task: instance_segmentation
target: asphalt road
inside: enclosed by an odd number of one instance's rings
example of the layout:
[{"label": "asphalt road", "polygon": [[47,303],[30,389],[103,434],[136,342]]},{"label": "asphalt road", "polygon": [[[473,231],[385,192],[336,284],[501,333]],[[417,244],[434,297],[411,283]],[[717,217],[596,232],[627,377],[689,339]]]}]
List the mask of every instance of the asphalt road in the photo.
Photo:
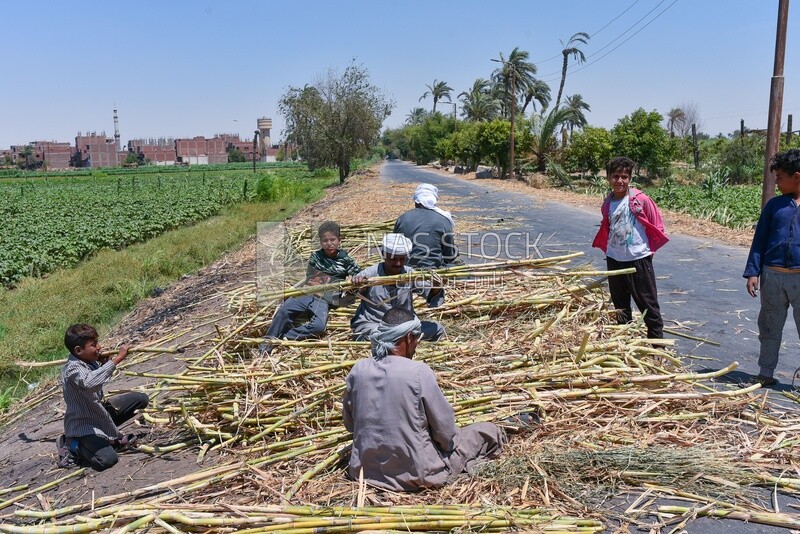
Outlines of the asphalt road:
[{"label": "asphalt road", "polygon": [[[735,361],[739,363],[738,369],[723,379],[730,382],[745,382],[758,373],[757,317],[760,303],[748,295],[742,275],[748,252],[746,248],[721,245],[710,240],[672,233],[667,229],[671,241],[654,255],[654,264],[659,292],[659,300],[666,327],[719,343],[715,346],[676,337],[676,351],[685,356],[695,370],[719,369]],[[405,183],[427,182],[436,185],[445,199],[439,203],[443,209],[457,208],[456,229],[458,234],[458,217],[477,216],[490,229],[482,234],[459,235],[457,241],[462,252],[469,250],[491,256],[519,257],[538,253],[547,256],[579,251],[598,269],[605,269],[605,259],[601,250],[590,248],[600,222],[600,200],[596,209],[589,211],[575,206],[531,198],[525,195],[493,189],[490,180],[468,182],[455,177],[449,177],[405,162],[387,161],[382,167],[380,180]],[[792,377],[800,364],[798,334],[791,319],[784,329],[784,343],[776,375],[780,382],[773,390],[791,389]],[[691,524],[690,532],[716,533],[738,532],[757,533],[786,532],[778,528],[737,522],[700,519]]]}]

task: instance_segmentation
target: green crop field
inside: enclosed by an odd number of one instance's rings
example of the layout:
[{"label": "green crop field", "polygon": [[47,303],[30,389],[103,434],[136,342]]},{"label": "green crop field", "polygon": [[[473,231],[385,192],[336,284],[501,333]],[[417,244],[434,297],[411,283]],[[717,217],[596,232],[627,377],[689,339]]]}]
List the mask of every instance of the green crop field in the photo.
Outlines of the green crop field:
[{"label": "green crop field", "polygon": [[10,288],[26,276],[40,276],[61,267],[71,267],[104,247],[117,249],[152,238],[164,232],[217,214],[225,205],[255,199],[258,180],[269,175],[268,183],[292,181],[311,175],[303,168],[277,167],[268,172],[261,168],[257,174],[245,169],[214,169],[204,172],[193,171],[135,172],[131,171],[83,176],[57,176],[0,180],[0,218],[3,228],[0,238],[0,284]]},{"label": "green crop field", "polygon": [[657,188],[649,188],[645,191],[656,203],[659,207],[685,213],[698,218],[715,222],[719,224],[733,228],[748,228],[757,221],[761,210],[761,186],[757,185],[741,186],[725,186],[714,189],[695,186],[687,186],[670,185]]}]

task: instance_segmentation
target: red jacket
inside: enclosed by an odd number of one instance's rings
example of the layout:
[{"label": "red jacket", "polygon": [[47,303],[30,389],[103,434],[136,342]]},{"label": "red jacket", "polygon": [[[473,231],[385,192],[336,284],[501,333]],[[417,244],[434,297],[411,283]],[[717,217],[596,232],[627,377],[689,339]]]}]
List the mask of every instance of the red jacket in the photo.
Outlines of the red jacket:
[{"label": "red jacket", "polygon": [[[642,225],[644,227],[650,250],[654,253],[670,240],[666,235],[662,218],[656,205],[646,194],[636,188],[629,188],[628,195],[631,211]],[[608,194],[601,207],[602,219],[600,228],[592,243],[592,247],[598,248],[606,252],[608,243],[610,229],[609,208],[612,198],[612,194]]]}]

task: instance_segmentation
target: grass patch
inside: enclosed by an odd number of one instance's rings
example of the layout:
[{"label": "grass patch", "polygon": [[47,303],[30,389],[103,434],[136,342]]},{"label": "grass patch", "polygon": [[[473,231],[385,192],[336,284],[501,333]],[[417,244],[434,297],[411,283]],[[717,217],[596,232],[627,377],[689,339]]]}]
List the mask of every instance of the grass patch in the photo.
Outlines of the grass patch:
[{"label": "grass patch", "polygon": [[305,205],[321,197],[323,189],[337,180],[325,179],[303,179],[307,192],[302,199],[281,198],[272,203],[246,203],[226,207],[221,214],[189,226],[167,232],[146,242],[133,245],[122,250],[103,250],[74,268],[58,270],[44,279],[26,278],[13,290],[0,289],[0,409],[12,399],[27,393],[27,384],[39,380],[43,373],[53,373],[53,369],[26,371],[23,377],[14,362],[18,360],[45,361],[66,357],[62,334],[71,323],[84,322],[94,325],[103,335],[140,300],[149,296],[154,288],[167,286],[185,274],[192,273],[216,260],[223,252],[235,249],[256,232],[256,222],[283,220]]}]

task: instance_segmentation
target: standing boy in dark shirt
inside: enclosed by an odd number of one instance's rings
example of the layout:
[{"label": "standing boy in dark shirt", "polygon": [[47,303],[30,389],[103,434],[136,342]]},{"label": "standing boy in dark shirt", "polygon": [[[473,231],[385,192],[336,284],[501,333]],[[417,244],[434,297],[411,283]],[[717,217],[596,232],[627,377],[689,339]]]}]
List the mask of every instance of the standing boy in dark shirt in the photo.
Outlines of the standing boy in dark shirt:
[{"label": "standing boy in dark shirt", "polygon": [[763,386],[775,385],[774,372],[777,366],[782,334],[790,303],[793,309],[794,321],[800,335],[800,208],[797,203],[800,192],[800,150],[792,149],[775,155],[771,162],[770,169],[775,172],[777,187],[782,194],[770,200],[763,208],[757,225],[743,276],[747,279],[746,287],[749,294],[755,299],[759,286],[760,275],[761,305],[758,320],[760,347],[759,365],[761,370],[755,380]]}]

